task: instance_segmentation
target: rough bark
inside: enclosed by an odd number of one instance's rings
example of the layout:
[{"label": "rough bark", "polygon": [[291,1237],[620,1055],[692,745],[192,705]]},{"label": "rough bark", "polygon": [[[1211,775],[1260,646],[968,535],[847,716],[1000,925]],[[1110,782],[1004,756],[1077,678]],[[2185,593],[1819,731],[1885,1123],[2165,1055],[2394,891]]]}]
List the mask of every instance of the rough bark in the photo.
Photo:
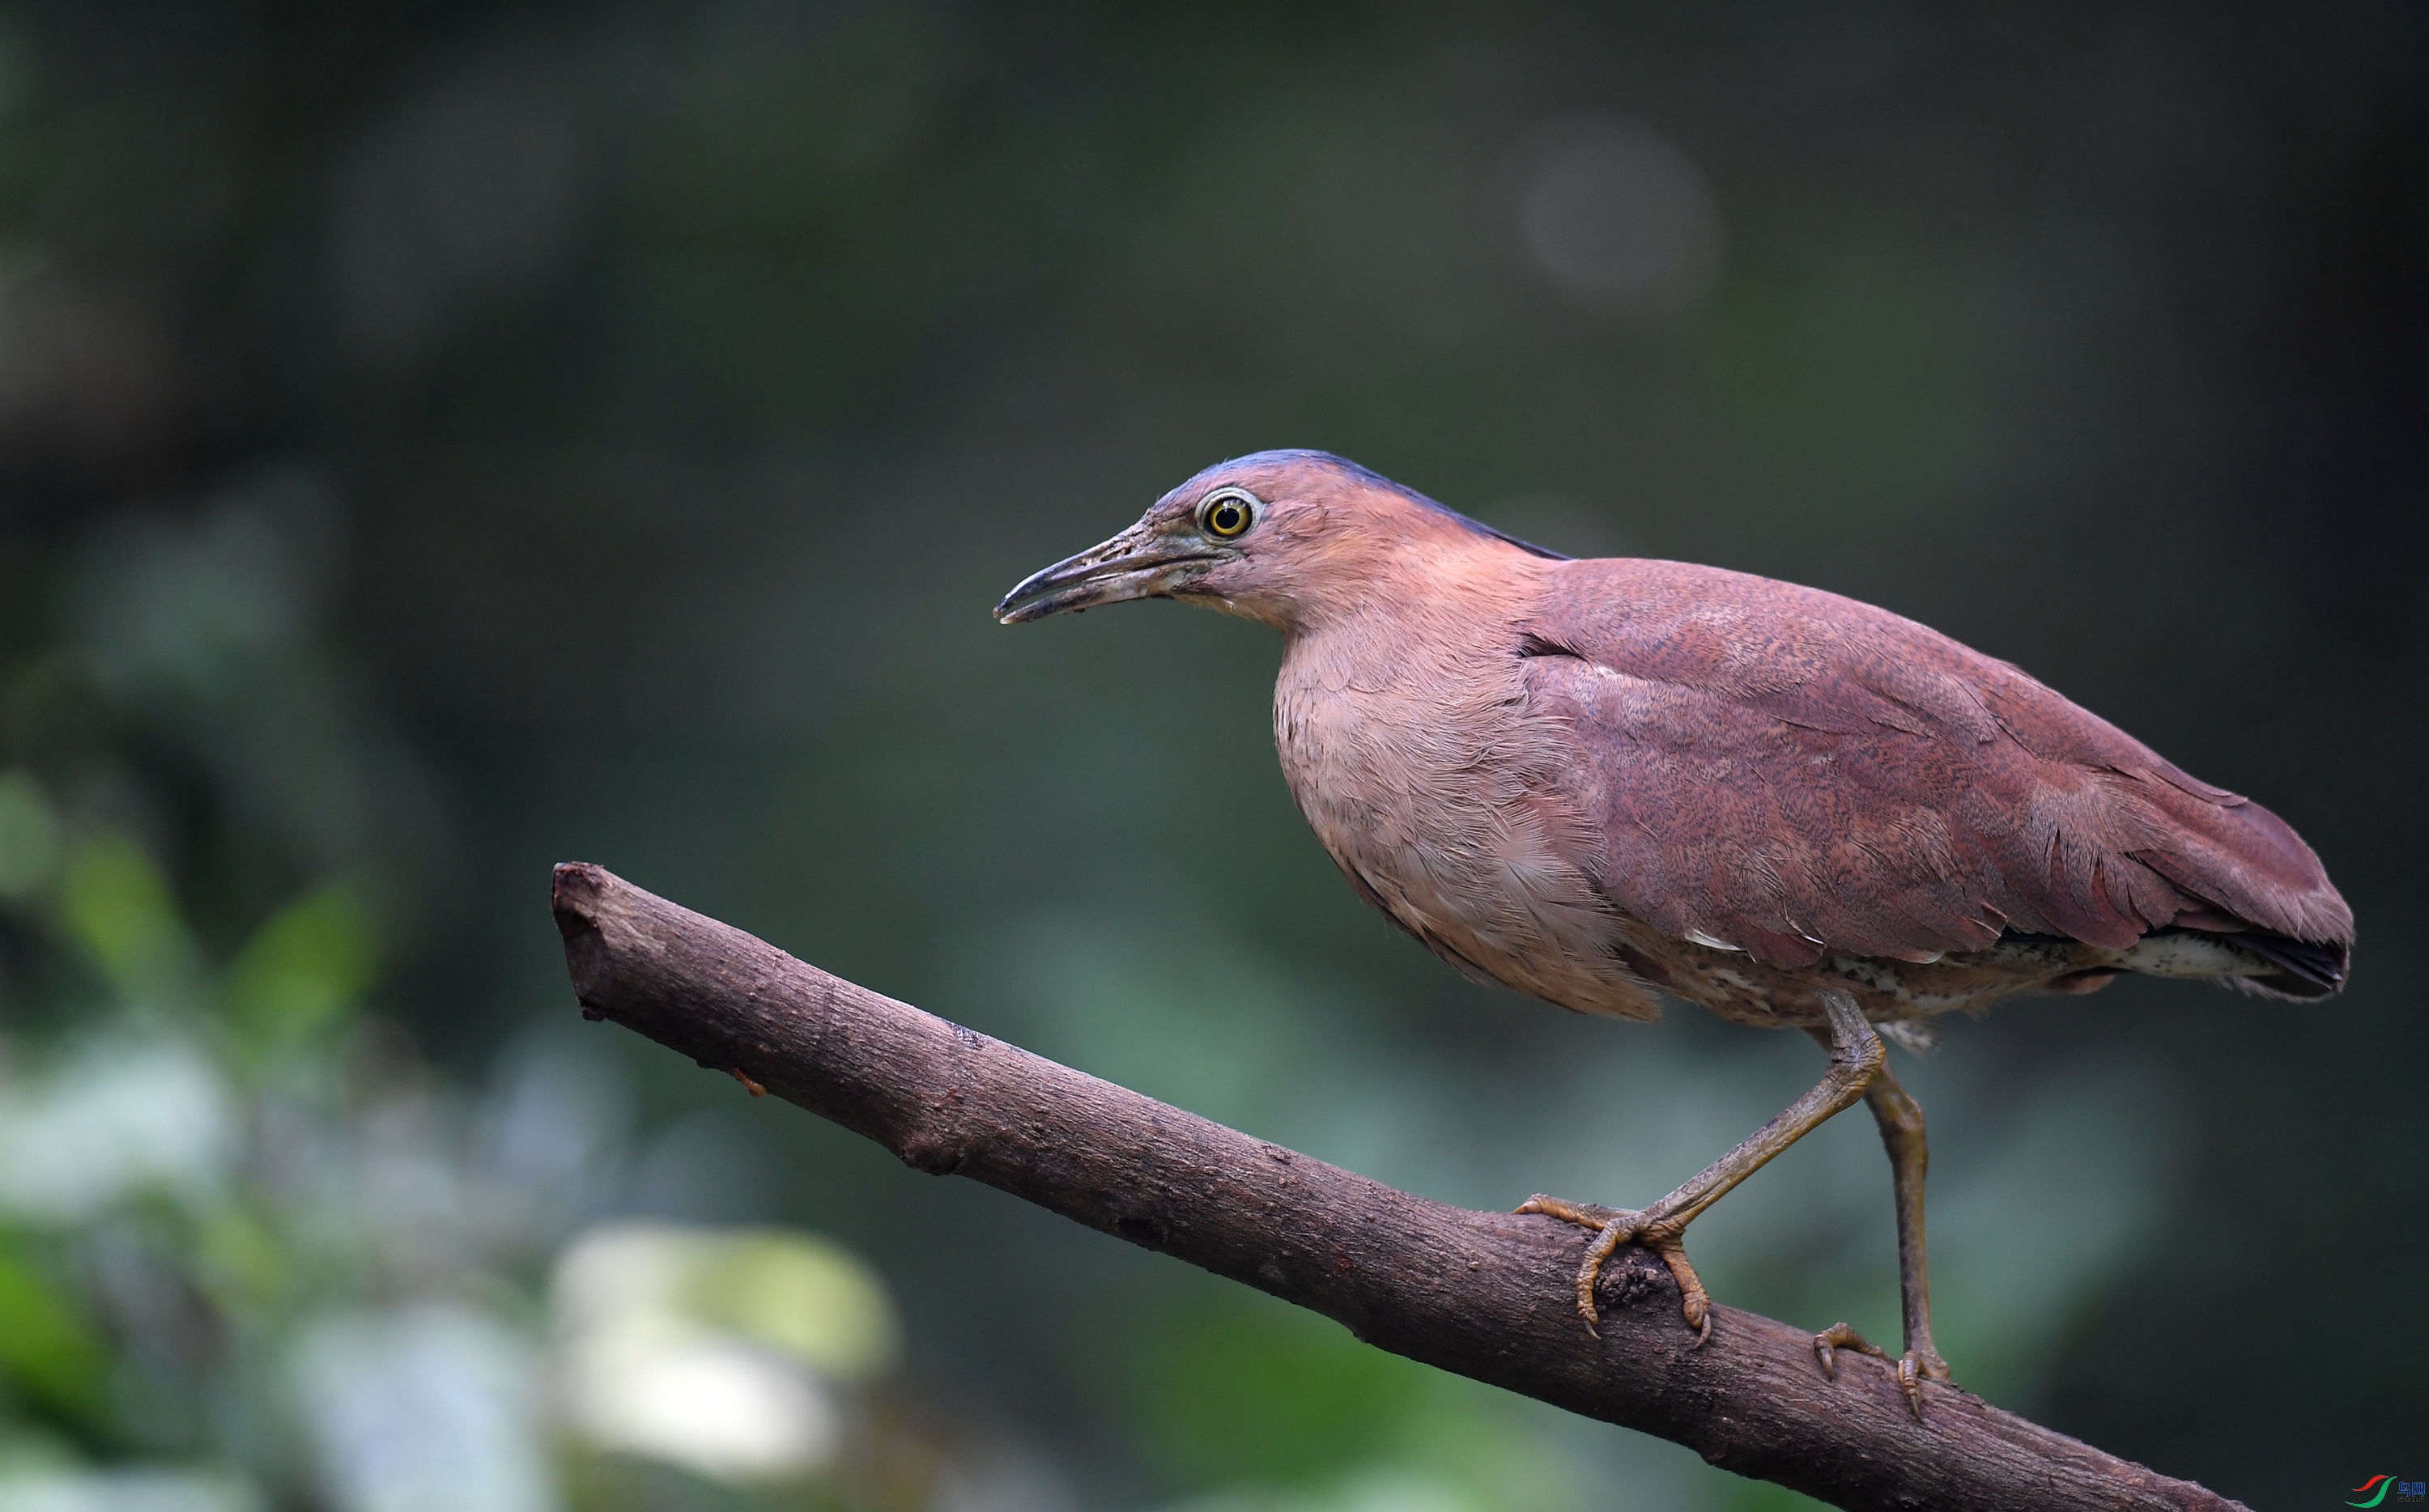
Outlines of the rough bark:
[{"label": "rough bark", "polygon": [[2240,1505],[2020,1419],[1958,1389],[1929,1381],[1919,1424],[1882,1361],[1842,1353],[1835,1383],[1819,1372],[1808,1330],[1721,1307],[1709,1345],[1697,1350],[1666,1268],[1641,1249],[1624,1249],[1604,1271],[1599,1338],[1580,1324],[1570,1284],[1588,1234],[1557,1220],[1460,1209],[1416,1197],[1095,1078],[824,973],[741,931],[661,899],[589,863],[556,868],[554,907],[585,1016],[611,1020],[875,1141],[917,1170],[972,1177],[1095,1228],[1325,1314],[1379,1348],[1693,1448],[1711,1464],[1853,1509],[1977,1509],[1981,1512],[2178,1512]]}]

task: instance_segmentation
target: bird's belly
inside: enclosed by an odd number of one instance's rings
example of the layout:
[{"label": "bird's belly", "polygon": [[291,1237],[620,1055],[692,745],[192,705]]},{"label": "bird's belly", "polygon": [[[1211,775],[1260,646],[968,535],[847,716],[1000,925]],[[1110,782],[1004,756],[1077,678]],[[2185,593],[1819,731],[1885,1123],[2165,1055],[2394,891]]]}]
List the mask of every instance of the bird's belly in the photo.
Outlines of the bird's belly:
[{"label": "bird's belly", "polygon": [[1572,1009],[1642,1018],[1656,1016],[1655,1003],[1617,953],[1619,920],[1571,858],[1583,854],[1584,823],[1563,797],[1556,748],[1474,681],[1453,683],[1479,706],[1445,709],[1442,681],[1424,689],[1292,687],[1286,680],[1277,698],[1277,738],[1285,775],[1304,816],[1353,885],[1399,925],[1469,975]]},{"label": "bird's belly", "polygon": [[1465,973],[1574,1010],[1639,1017],[1654,1016],[1653,1003],[1615,951],[1618,924],[1586,885],[1532,836],[1484,824],[1471,827],[1446,826],[1396,847],[1346,839],[1330,827],[1318,828],[1336,862],[1394,920]]}]

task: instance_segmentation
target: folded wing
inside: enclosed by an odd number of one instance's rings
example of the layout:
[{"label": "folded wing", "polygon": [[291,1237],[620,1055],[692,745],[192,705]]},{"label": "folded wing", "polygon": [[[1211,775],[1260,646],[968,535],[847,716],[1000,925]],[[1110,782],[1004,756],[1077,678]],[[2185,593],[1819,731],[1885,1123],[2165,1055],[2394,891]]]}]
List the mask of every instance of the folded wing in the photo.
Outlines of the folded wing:
[{"label": "folded wing", "polygon": [[1986,946],[2006,930],[2069,937],[2118,949],[2171,925],[2284,939],[2342,979],[2353,917],[2307,845],[2265,807],[2193,779],[2130,736],[2015,669],[1903,617],[1832,594],[1718,569],[1659,562],[1607,560],[1563,564],[1523,629],[1530,698],[1572,726],[1580,744],[1578,798],[1601,824],[1600,886],[1614,904],[1676,936],[1737,946],[1771,965],[1800,967],[1829,952],[1915,960]]}]

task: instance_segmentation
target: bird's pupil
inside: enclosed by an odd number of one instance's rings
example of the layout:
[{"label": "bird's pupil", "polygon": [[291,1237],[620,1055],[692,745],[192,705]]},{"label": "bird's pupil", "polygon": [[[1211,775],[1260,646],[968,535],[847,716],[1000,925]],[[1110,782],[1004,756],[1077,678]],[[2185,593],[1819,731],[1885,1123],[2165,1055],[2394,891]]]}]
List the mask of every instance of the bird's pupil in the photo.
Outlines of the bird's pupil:
[{"label": "bird's pupil", "polygon": [[1237,505],[1229,502],[1218,505],[1214,518],[1216,531],[1226,534],[1231,534],[1239,528],[1240,511]]}]

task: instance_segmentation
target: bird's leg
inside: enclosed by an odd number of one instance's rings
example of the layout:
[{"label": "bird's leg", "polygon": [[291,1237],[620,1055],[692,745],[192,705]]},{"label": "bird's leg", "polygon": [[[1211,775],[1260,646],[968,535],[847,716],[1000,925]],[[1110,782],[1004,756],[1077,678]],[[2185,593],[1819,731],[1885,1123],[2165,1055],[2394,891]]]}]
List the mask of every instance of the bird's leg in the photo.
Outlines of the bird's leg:
[{"label": "bird's leg", "polygon": [[1851,997],[1839,992],[1822,994],[1829,1020],[1830,1064],[1822,1080],[1802,1097],[1705,1170],[1644,1210],[1611,1209],[1537,1194],[1515,1210],[1558,1218],[1597,1230],[1576,1277],[1577,1307],[1591,1331],[1599,1318],[1592,1295],[1602,1266],[1621,1244],[1634,1240],[1663,1259],[1680,1289],[1686,1322],[1699,1333],[1698,1345],[1710,1335],[1710,1299],[1686,1257],[1681,1236],[1690,1223],[1722,1196],[1810,1130],[1861,1099],[1885,1062],[1883,1045]]},{"label": "bird's leg", "polygon": [[[1892,1164],[1897,1220],[1904,1332],[1906,1354],[1894,1362],[1901,1386],[1918,1421],[1922,1415],[1921,1379],[1950,1380],[1950,1371],[1932,1344],[1925,1226],[1924,1192],[1927,1157],[1925,1122],[1922,1109],[1883,1064],[1866,1093]],[[1835,1349],[1847,1347],[1888,1360],[1888,1353],[1873,1345],[1843,1322],[1814,1337],[1814,1348],[1826,1375],[1835,1377]]]},{"label": "bird's leg", "polygon": [[1952,1372],[1933,1346],[1925,1224],[1925,1182],[1927,1161],[1924,1110],[1884,1067],[1867,1094],[1892,1164],[1897,1221],[1905,1353],[1900,1371],[1902,1380],[1920,1415],[1918,1375],[1946,1381]]}]

